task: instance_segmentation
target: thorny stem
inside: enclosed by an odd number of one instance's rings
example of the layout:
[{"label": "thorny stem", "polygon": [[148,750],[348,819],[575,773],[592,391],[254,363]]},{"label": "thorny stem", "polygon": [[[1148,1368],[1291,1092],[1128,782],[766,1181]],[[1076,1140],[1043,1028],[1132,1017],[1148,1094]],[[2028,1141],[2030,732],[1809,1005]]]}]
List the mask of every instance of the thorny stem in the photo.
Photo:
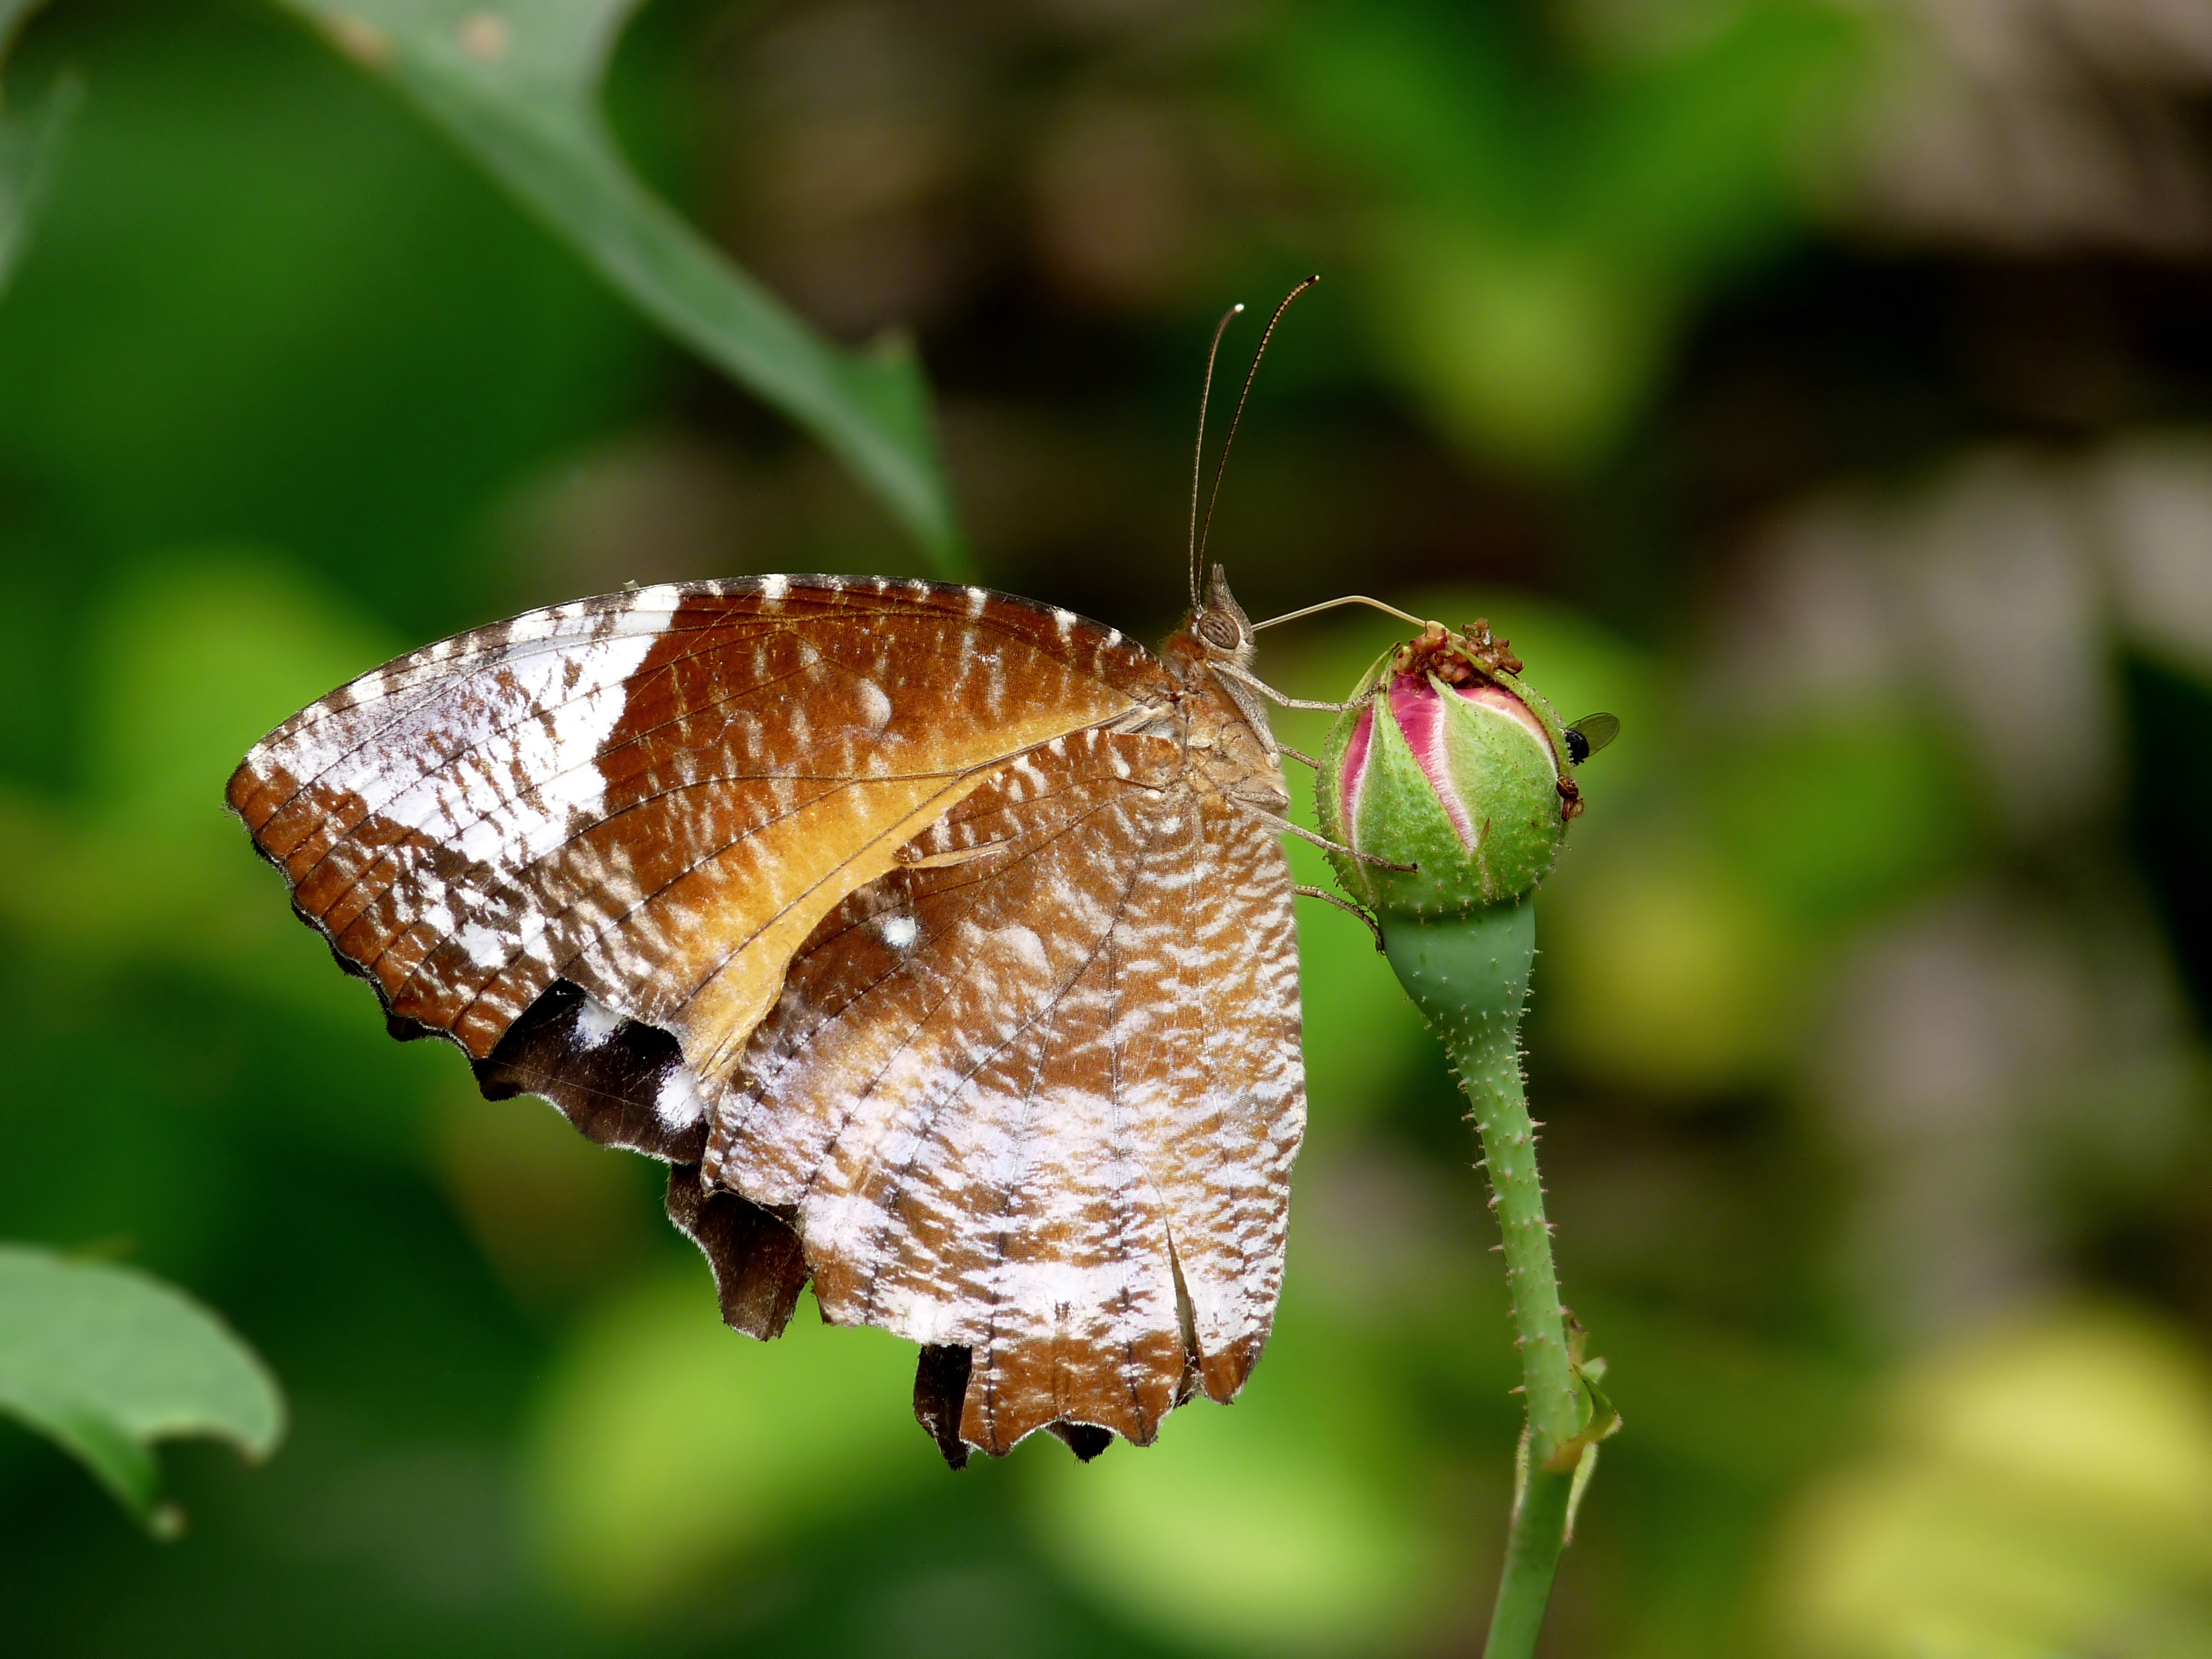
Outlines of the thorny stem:
[{"label": "thorny stem", "polygon": [[1387,952],[1399,977],[1447,1048],[1480,1135],[1502,1237],[1507,1284],[1522,1359],[1528,1420],[1527,1476],[1515,1504],[1499,1590],[1484,1659],[1526,1659],[1533,1654],[1565,1535],[1575,1462],[1582,1455],[1584,1410],[1575,1385],[1520,1063],[1519,1031],[1534,947],[1533,905],[1525,901],[1450,918],[1427,919],[1395,914],[1383,916]]}]

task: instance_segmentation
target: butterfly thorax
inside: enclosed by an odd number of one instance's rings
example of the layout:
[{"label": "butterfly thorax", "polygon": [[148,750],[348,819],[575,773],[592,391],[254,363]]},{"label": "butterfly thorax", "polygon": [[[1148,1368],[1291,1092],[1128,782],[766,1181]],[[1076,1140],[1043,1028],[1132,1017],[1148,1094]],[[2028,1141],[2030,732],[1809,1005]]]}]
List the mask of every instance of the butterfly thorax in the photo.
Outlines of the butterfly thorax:
[{"label": "butterfly thorax", "polygon": [[1182,740],[1190,753],[1193,780],[1243,805],[1275,815],[1285,811],[1290,802],[1264,702],[1250,684],[1255,635],[1248,619],[1228,588],[1224,573],[1216,566],[1207,599],[1161,647],[1161,659],[1182,690],[1177,701]]}]

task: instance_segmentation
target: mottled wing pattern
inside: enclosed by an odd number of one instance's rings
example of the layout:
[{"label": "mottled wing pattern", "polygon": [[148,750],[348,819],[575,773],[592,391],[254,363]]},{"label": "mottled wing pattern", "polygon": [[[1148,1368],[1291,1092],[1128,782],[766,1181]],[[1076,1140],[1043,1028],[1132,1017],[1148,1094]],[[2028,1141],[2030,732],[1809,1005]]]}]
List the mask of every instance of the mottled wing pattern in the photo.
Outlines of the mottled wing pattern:
[{"label": "mottled wing pattern", "polygon": [[728,1322],[763,1337],[780,1332],[810,1273],[826,1318],[885,1327],[923,1344],[916,1408],[953,1462],[1049,1426],[1086,1455],[1116,1431],[1141,1443],[1193,1389],[1230,1399],[1263,1344],[1279,1286],[1289,1169],[1304,1121],[1289,871],[1265,818],[1285,804],[1275,762],[1182,635],[1162,659],[1072,615],[981,590],[914,582],[776,577],[642,591],[535,612],[402,658],[305,710],[255,748],[231,781],[230,801],[343,964],[376,985],[397,1036],[447,1035],[468,1052],[487,1094],[543,1093],[591,1136],[671,1161],[670,1213],[714,1261]]},{"label": "mottled wing pattern", "polygon": [[[1279,1287],[1289,1173],[1304,1118],[1291,878],[1274,834],[1170,738],[1090,731],[1051,742],[969,796],[915,843],[908,865],[845,900],[805,944],[714,1122],[706,1178],[796,1217],[825,1317],[883,1327],[967,1361],[951,1372],[959,1439],[996,1454],[1040,1426],[1055,1426],[1081,1450],[1100,1428],[1147,1443],[1167,1411],[1199,1385],[1224,1401],[1238,1389],[1263,1344]],[[1200,702],[1195,734],[1227,708],[1217,694]],[[917,1404],[927,1421],[932,1364],[925,1363]],[[1255,782],[1274,800],[1272,763]],[[938,1433],[952,1454],[951,1408]]]},{"label": "mottled wing pattern", "polygon": [[652,588],[527,614],[398,659],[303,711],[254,748],[233,777],[228,797],[262,850],[293,882],[295,907],[381,993],[396,1028],[448,1035],[480,1061],[557,978],[573,982],[605,1009],[673,1034],[689,1062],[661,1103],[672,1133],[699,1121],[699,1088],[719,1086],[777,993],[788,957],[844,896],[890,868],[896,851],[1014,754],[1055,736],[1125,714],[1166,687],[1161,665],[1141,648],[1060,612],[971,589],[922,583],[775,576],[759,580]]}]

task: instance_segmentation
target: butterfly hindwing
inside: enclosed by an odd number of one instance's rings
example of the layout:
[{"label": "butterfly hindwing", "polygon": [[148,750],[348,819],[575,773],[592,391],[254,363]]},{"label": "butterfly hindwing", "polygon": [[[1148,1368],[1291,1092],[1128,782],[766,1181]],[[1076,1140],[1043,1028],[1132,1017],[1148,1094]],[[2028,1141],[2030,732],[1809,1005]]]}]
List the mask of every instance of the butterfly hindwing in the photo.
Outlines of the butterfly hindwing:
[{"label": "butterfly hindwing", "polygon": [[918,860],[848,897],[794,958],[778,1006],[756,1036],[737,1098],[717,1118],[705,1165],[709,1178],[796,1212],[826,1318],[884,1327],[936,1349],[968,1349],[961,1438],[997,1454],[1039,1426],[1107,1428],[1147,1443],[1168,1410],[1198,1385],[1224,1401],[1236,1393],[1265,1338],[1279,1280],[1289,1168],[1304,1120],[1289,872],[1271,831],[1187,767],[1177,741],[1089,731],[1029,755],[970,796],[914,846]]}]

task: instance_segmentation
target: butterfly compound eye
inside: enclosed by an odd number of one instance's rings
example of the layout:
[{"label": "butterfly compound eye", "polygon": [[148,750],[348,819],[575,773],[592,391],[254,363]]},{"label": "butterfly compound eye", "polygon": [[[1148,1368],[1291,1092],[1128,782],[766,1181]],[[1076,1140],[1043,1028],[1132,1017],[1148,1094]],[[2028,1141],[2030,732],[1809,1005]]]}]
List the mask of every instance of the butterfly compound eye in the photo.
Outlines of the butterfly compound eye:
[{"label": "butterfly compound eye", "polygon": [[1209,611],[1200,616],[1196,625],[1199,635],[1206,644],[1218,650],[1234,651],[1242,642],[1242,631],[1234,619],[1221,611]]}]

